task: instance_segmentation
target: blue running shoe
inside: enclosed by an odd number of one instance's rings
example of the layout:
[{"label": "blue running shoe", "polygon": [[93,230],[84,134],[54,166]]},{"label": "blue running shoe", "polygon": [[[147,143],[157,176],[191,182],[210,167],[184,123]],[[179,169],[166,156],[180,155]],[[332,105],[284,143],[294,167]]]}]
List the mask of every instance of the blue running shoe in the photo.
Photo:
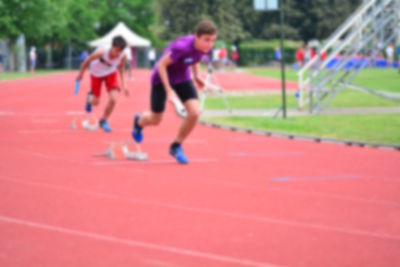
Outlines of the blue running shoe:
[{"label": "blue running shoe", "polygon": [[85,109],[87,113],[91,113],[92,109],[92,106],[89,102],[91,98],[92,100],[92,96],[93,97],[91,92],[89,92],[87,98],[86,104],[85,105]]},{"label": "blue running shoe", "polygon": [[134,120],[133,127],[132,136],[135,141],[135,142],[140,143],[143,141],[143,130],[138,124],[140,117],[140,115],[138,114],[136,114]]},{"label": "blue running shoe", "polygon": [[92,109],[92,105],[87,102],[85,105],[85,109],[87,113],[91,113]]},{"label": "blue running shoe", "polygon": [[178,163],[183,164],[188,164],[189,162],[187,158],[184,154],[183,150],[181,146],[177,146],[179,147],[173,148],[171,147],[169,152],[171,156],[172,156],[176,159]]},{"label": "blue running shoe", "polygon": [[102,129],[106,132],[111,132],[112,130],[112,129],[108,123],[105,119],[101,119],[103,120],[100,120],[99,124]]}]

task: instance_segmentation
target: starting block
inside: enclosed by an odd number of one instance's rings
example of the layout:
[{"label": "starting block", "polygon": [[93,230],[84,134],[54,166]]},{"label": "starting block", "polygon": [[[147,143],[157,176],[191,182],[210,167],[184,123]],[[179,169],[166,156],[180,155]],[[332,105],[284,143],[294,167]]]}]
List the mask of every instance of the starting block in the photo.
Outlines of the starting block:
[{"label": "starting block", "polygon": [[142,152],[140,146],[141,145],[129,143],[112,143],[107,149],[105,153],[105,157],[106,155],[109,159],[116,160],[123,160],[125,159],[130,160],[145,161],[149,158],[147,154]]},{"label": "starting block", "polygon": [[99,126],[98,121],[95,117],[91,117],[89,118],[84,119],[80,118],[74,118],[72,124],[72,129],[77,130],[84,130],[93,131],[97,130]]}]

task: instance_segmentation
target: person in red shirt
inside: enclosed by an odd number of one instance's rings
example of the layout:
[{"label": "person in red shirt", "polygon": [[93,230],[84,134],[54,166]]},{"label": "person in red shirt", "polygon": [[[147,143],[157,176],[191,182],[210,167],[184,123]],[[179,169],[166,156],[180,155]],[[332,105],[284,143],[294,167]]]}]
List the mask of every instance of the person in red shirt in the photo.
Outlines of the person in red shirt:
[{"label": "person in red shirt", "polygon": [[327,58],[327,54],[326,51],[325,51],[321,53],[321,60],[323,61]]},{"label": "person in red shirt", "polygon": [[223,67],[227,65],[227,49],[224,47],[222,47],[219,52],[219,55],[218,55],[221,65],[221,67]]},{"label": "person in red shirt", "polygon": [[313,59],[316,55],[316,48],[312,47],[310,50],[310,59]]},{"label": "person in red shirt", "polygon": [[239,58],[239,54],[237,50],[237,47],[235,46],[232,47],[231,55],[232,61],[235,66],[237,66]]},{"label": "person in red shirt", "polygon": [[303,66],[305,58],[305,52],[304,45],[301,45],[296,51],[295,57],[296,59],[297,64],[299,69]]}]

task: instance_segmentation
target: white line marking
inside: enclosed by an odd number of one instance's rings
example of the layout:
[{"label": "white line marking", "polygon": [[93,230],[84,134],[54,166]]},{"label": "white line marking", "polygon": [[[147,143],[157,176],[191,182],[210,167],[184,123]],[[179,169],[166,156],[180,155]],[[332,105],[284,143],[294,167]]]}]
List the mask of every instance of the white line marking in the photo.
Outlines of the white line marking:
[{"label": "white line marking", "polygon": [[[111,161],[113,160],[105,161],[98,161],[91,163],[95,166],[106,166],[121,165],[142,164],[146,165],[149,164],[177,164],[176,160],[171,159],[159,160],[152,160],[150,159],[146,161],[135,161],[131,160]],[[197,158],[188,160],[190,161],[189,165],[192,163],[211,163],[216,162],[219,160],[216,158]]]},{"label": "white line marking", "polygon": [[35,119],[37,120],[32,120],[32,124],[53,124],[59,122],[59,120],[53,119]]},{"label": "white line marking", "polygon": [[67,111],[66,110],[65,115],[69,116],[82,115],[88,114],[83,111],[79,110],[70,110],[72,111]]},{"label": "white line marking", "polygon": [[175,254],[198,258],[201,258],[214,261],[247,266],[262,267],[273,266],[271,264],[236,258],[210,253],[193,250],[165,245],[161,245],[153,243],[134,240],[132,239],[121,238],[109,235],[105,235],[86,231],[82,231],[74,229],[26,220],[0,215],[0,221],[10,224],[14,224],[36,229],[37,229],[69,235],[83,237],[96,240],[136,247],[152,250],[160,251]]},{"label": "white line marking", "polygon": [[19,130],[18,133],[21,134],[57,134],[70,133],[75,131],[71,128],[71,130],[52,130],[48,129],[38,130]]},{"label": "white line marking", "polygon": [[80,190],[59,186],[33,182],[28,182],[3,176],[0,176],[0,180],[12,182],[30,186],[49,188],[61,191],[93,196],[109,199],[122,202],[126,201],[133,203],[177,210],[188,212],[203,214],[208,214],[227,217],[231,218],[251,221],[255,221],[298,228],[317,230],[328,232],[351,235],[382,239],[400,241],[400,236],[379,233],[363,230],[348,228],[337,227],[319,224],[308,223],[293,221],[270,217],[254,215],[250,215],[239,213],[215,210],[206,208],[185,206],[176,204],[170,204],[163,202],[149,201],[133,198],[125,198],[117,195],[97,192]]},{"label": "white line marking", "polygon": [[[171,143],[171,139],[164,139],[166,140],[160,139],[156,139],[154,140],[146,141],[146,144],[165,144],[163,143],[169,144]],[[185,141],[185,144],[202,144],[207,143],[207,140],[203,139],[190,139]]]},{"label": "white line marking", "polygon": [[261,157],[259,158],[266,157],[280,157],[293,156],[297,156],[299,157],[304,156],[304,153],[302,152],[291,151],[285,152],[284,151],[280,152],[273,152],[275,151],[267,152],[246,152],[242,151],[244,152],[232,152],[228,154],[232,157],[245,158],[256,158]]},{"label": "white line marking", "polygon": [[338,195],[336,194],[332,194],[322,193],[310,191],[304,191],[300,190],[283,188],[279,187],[280,188],[270,186],[266,187],[257,186],[238,183],[227,181],[221,181],[209,179],[202,179],[203,182],[220,185],[238,188],[245,188],[254,190],[271,191],[281,192],[299,195],[309,196],[311,195],[320,197],[333,199],[350,201],[370,204],[387,206],[396,207],[400,207],[400,203],[392,201],[369,199],[359,197]]},{"label": "white line marking", "polygon": [[[74,160],[69,159],[71,158],[66,158],[50,154],[51,155],[42,153],[28,151],[24,150],[18,150],[18,152],[24,154],[22,155],[27,155],[34,156],[38,158],[49,160],[56,161],[68,162],[72,164],[87,165],[85,166],[89,165],[87,163],[89,162]],[[90,165],[90,162],[89,163]]]},{"label": "white line marking", "polygon": [[14,112],[6,111],[0,111],[0,116],[12,116],[16,114]]},{"label": "white line marking", "polygon": [[[146,140],[145,145],[154,144],[169,144],[171,143],[171,139],[153,139],[152,137],[152,140],[147,141]],[[112,140],[104,140],[102,143],[110,145],[108,144],[112,143],[132,143],[133,145],[134,141],[131,139],[127,139],[125,140],[118,140],[120,141]],[[202,144],[207,143],[207,140],[203,139],[190,139],[185,141],[185,144]],[[126,129],[124,130],[120,130],[126,132],[130,132],[133,130],[131,129]]]},{"label": "white line marking", "polygon": [[144,260],[145,264],[146,262],[146,267],[147,265],[151,266],[166,267],[179,267],[179,265],[176,265],[165,261],[153,259],[148,259],[150,260]]}]

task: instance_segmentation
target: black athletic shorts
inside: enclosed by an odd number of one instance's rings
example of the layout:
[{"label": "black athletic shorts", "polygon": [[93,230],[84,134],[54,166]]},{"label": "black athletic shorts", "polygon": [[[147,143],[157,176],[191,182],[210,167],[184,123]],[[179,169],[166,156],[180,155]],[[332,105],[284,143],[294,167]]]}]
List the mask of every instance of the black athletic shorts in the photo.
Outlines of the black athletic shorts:
[{"label": "black athletic shorts", "polygon": [[[152,112],[157,113],[161,113],[165,110],[166,98],[166,92],[162,84],[152,85],[151,96],[151,108]],[[189,100],[198,99],[198,95],[195,87],[192,81],[188,81],[176,85],[172,85],[173,90],[174,90],[181,101],[183,103]]]}]

